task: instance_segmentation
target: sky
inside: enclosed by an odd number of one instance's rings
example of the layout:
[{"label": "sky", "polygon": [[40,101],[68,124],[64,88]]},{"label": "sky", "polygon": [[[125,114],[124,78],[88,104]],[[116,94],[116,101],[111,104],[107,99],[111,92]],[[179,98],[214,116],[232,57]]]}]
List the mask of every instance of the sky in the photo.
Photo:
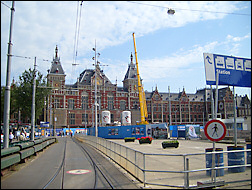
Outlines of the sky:
[{"label": "sky", "polygon": [[[75,83],[81,72],[87,69],[93,69],[95,51],[91,50],[96,46],[97,53],[101,53],[98,60],[101,64],[101,68],[112,83],[122,87],[124,78],[130,61],[130,54],[134,54],[133,31],[135,36],[140,76],[143,80],[144,89],[150,92],[157,87],[159,92],[168,92],[169,85],[171,93],[177,93],[184,88],[186,93],[196,93],[197,89],[209,87],[206,83],[203,53],[209,53],[239,57],[251,59],[251,1],[117,1],[72,1],[16,1],[14,7],[12,39],[11,79],[17,81],[24,71],[34,67],[34,58],[36,57],[37,70],[45,76],[55,55],[55,47],[58,46],[58,52],[62,66],[66,75],[66,85]],[[8,45],[10,29],[11,1],[1,1],[1,86],[6,86],[6,72]],[[247,94],[251,100],[251,88],[235,87],[235,93],[242,96]],[[175,15],[166,14],[169,8],[175,10]],[[227,86],[218,86],[222,88]]]}]

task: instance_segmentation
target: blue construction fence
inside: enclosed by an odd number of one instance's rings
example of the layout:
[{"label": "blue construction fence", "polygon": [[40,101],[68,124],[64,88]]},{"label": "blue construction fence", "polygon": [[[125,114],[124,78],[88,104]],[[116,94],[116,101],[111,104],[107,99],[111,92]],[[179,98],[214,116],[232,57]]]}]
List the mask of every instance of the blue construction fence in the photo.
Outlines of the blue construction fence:
[{"label": "blue construction fence", "polygon": [[[151,136],[151,130],[149,126],[149,128],[144,125],[133,125],[129,126],[114,126],[102,127],[98,127],[98,137],[113,139],[122,139],[126,137],[133,137],[138,138],[146,136]],[[87,135],[95,136],[95,129],[93,126],[92,128],[88,128]]]},{"label": "blue construction fence", "polygon": [[180,137],[188,139],[200,138],[200,130],[204,130],[204,126],[196,125],[171,125],[170,127],[169,125],[170,133],[170,137],[175,137],[180,138]]},{"label": "blue construction fence", "polygon": [[[126,137],[133,137],[137,138],[149,136],[154,138],[167,139],[167,137],[184,138],[189,139],[196,138],[200,138],[200,130],[203,130],[203,126],[197,125],[173,125],[169,126],[168,127],[166,123],[162,123],[158,124],[138,125],[120,126],[116,126],[98,127],[98,137],[106,138],[111,139],[122,139]],[[92,128],[70,128],[70,130],[73,134],[74,135],[77,133],[83,133],[87,135],[95,136],[95,127],[90,127]],[[56,128],[56,132],[57,136],[64,135],[70,135],[69,130],[68,128]],[[42,136],[52,136],[53,134],[53,129],[51,128],[44,128],[41,132]]]},{"label": "blue construction fence", "polygon": [[[177,138],[181,137],[190,139],[195,138],[200,138],[200,129],[203,129],[203,126],[197,125],[173,125],[169,126],[168,127],[166,123],[162,123],[160,124],[138,125],[120,126],[116,126],[98,127],[98,137],[106,138],[111,139],[122,139],[126,137],[133,137],[137,138],[149,136],[155,138],[161,138],[166,139],[168,136],[168,132],[170,137],[177,137]],[[95,128],[93,127],[87,129],[87,135],[95,136]]]}]

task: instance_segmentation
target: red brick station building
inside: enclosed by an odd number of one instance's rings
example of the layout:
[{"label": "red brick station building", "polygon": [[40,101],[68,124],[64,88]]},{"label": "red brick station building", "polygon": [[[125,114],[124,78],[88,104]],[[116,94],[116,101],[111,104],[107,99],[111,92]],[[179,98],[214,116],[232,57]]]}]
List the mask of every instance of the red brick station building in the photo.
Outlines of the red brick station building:
[{"label": "red brick station building", "polygon": [[[47,98],[44,113],[40,120],[53,121],[52,125],[56,125],[56,128],[73,127],[93,127],[95,122],[94,116],[95,86],[95,69],[87,69],[82,71],[74,84],[65,84],[65,80],[66,76],[58,54],[58,49],[56,45],[55,54],[52,63],[47,75],[47,83],[52,87],[51,94]],[[191,124],[197,124],[204,126],[211,114],[211,92],[210,88],[198,89],[195,94],[186,93],[185,89],[177,93],[159,92],[157,86],[154,91],[150,92],[145,91],[149,123],[168,123],[168,125]],[[140,113],[138,93],[137,82],[137,75],[136,66],[133,62],[133,57],[131,53],[130,62],[123,81],[123,87],[120,87],[116,84],[112,84],[108,77],[103,72],[97,65],[97,101],[99,105],[97,109],[98,119],[98,126],[102,126],[101,119],[101,115],[102,111],[110,111],[111,115],[111,125],[117,122],[121,122],[121,118],[122,112],[127,110],[131,112],[131,124],[133,125],[140,120]],[[230,119],[234,117],[233,104],[233,94],[229,87],[218,89],[218,110],[219,116],[223,119]],[[237,102],[237,117],[242,119],[251,123],[251,103],[246,94],[244,97],[236,96]],[[251,131],[251,124],[246,124],[245,127]],[[215,97],[215,89],[213,89],[213,97]]]}]

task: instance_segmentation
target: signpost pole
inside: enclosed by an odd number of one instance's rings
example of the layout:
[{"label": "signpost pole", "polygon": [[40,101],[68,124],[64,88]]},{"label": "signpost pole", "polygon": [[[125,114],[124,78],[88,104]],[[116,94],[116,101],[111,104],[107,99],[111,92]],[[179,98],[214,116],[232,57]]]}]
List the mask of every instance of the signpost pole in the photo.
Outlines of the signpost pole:
[{"label": "signpost pole", "polygon": [[214,119],[217,119],[217,112],[218,108],[217,110],[218,106],[218,88],[219,78],[219,74],[217,70],[216,72],[216,85],[215,100],[215,108]]},{"label": "signpost pole", "polygon": [[234,143],[236,148],[237,146],[237,130],[236,115],[236,102],[235,93],[235,89],[233,85],[233,98],[234,112]]},{"label": "signpost pole", "polygon": [[[216,85],[215,100],[215,108],[214,119],[217,119],[218,98],[218,90],[219,74],[217,70],[216,72]],[[216,180],[216,170],[213,170],[211,174],[212,174],[212,182],[213,180],[215,184]],[[212,167],[215,168],[215,154],[212,154]],[[213,141],[213,152],[215,152],[215,141]]]},{"label": "signpost pole", "polygon": [[211,119],[213,120],[208,121],[205,126],[204,128],[204,132],[206,136],[209,140],[213,141],[212,161],[212,166],[211,181],[212,183],[216,183],[216,178],[215,161],[215,150],[216,150],[215,146],[215,142],[222,140],[225,137],[226,133],[226,128],[225,124],[221,121],[216,119]]},{"label": "signpost pole", "polygon": [[210,85],[211,89],[211,119],[214,119],[214,103],[213,92],[212,85]]}]

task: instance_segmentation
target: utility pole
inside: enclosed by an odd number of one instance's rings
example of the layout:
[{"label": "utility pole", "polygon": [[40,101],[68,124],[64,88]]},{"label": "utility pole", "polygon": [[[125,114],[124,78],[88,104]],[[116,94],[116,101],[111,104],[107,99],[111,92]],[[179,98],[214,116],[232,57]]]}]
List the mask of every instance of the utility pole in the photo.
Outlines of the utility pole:
[{"label": "utility pole", "polygon": [[36,87],[36,58],[35,56],[34,64],[34,68],[33,83],[33,88],[32,99],[32,103],[31,118],[31,131],[30,140],[34,140],[34,136],[35,122],[35,103]]},{"label": "utility pole", "polygon": [[10,108],[10,80],[11,62],[12,44],[11,42],[12,38],[12,28],[13,24],[14,8],[14,1],[12,1],[11,15],[10,24],[9,42],[8,45],[7,63],[7,69],[6,80],[6,84],[4,100],[4,138],[4,144],[3,148],[8,148],[9,146],[9,126]]},{"label": "utility pole", "polygon": [[96,40],[95,43],[95,48],[92,49],[95,51],[95,57],[92,58],[95,60],[95,65],[94,63],[95,69],[95,103],[94,101],[95,109],[95,136],[98,137],[98,133],[97,118],[97,68],[96,53]]},{"label": "utility pole", "polygon": [[169,106],[169,123],[168,130],[169,128],[168,132],[168,136],[166,137],[170,138],[170,127],[172,123],[171,112],[171,105],[170,92],[170,86],[168,86],[169,98],[168,96]]}]

